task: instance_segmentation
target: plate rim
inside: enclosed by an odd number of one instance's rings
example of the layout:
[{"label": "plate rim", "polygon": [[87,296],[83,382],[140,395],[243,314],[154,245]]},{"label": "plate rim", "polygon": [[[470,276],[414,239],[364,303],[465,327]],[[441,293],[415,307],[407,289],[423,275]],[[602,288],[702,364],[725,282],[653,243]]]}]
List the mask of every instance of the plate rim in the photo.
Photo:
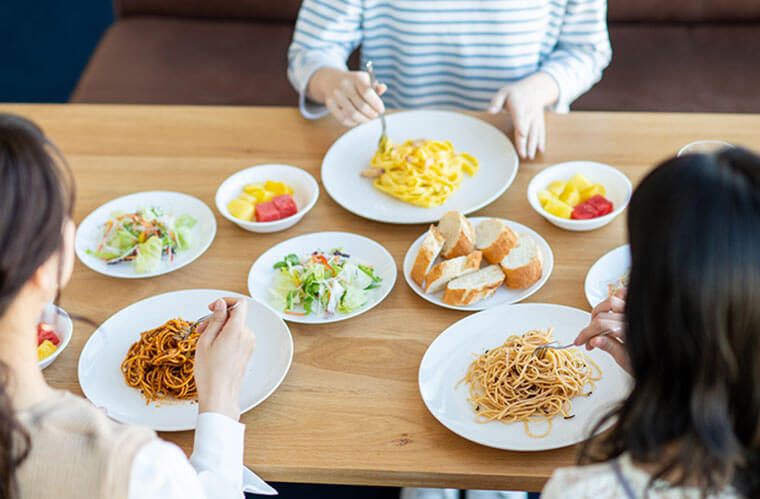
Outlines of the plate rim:
[{"label": "plate rim", "polygon": [[[248,299],[269,308],[259,300],[239,292],[208,288],[193,288],[170,291],[149,296],[131,303],[112,314],[101,323],[88,338],[80,352],[77,362],[77,380],[84,396],[87,400],[95,405],[95,401],[90,398],[83,382],[82,364],[84,355],[90,346],[92,340],[101,329],[105,323],[124,311],[145,301],[170,295],[191,292],[203,292],[217,294],[221,296],[231,296]],[[277,319],[281,321],[287,333],[287,343],[289,350],[289,354],[285,369],[271,390],[251,405],[240,410],[241,415],[253,409],[268,399],[281,385],[291,368],[294,356],[294,342],[292,332],[285,321],[277,315]],[[114,420],[124,424],[147,426],[155,431],[172,432],[195,430],[197,423],[188,426],[182,425],[167,426],[150,424],[151,425],[121,417],[123,415],[108,413],[108,416]]]},{"label": "plate rim", "polygon": [[[487,447],[505,451],[516,452],[541,452],[551,450],[566,448],[583,442],[607,429],[613,424],[614,420],[608,421],[595,433],[581,440],[557,446],[558,445],[543,446],[532,449],[506,447],[483,442],[462,434],[457,431],[441,420],[436,412],[432,410],[423,393],[422,372],[422,367],[429,352],[433,346],[442,336],[462,322],[475,320],[478,314],[494,313],[499,308],[510,308],[519,307],[523,308],[538,307],[548,307],[570,310],[584,314],[590,319],[591,313],[574,307],[564,305],[542,302],[536,302],[534,303],[520,303],[504,304],[484,310],[466,316],[458,320],[450,325],[438,334],[434,340],[429,344],[419,364],[417,378],[418,391],[423,402],[429,414],[442,426],[455,435],[468,441]],[[537,442],[541,439],[535,439]]]},{"label": "plate rim", "polygon": [[[110,200],[100,205],[88,213],[82,221],[77,225],[75,235],[75,253],[79,261],[89,269],[99,274],[118,279],[143,279],[161,276],[173,272],[193,263],[203,255],[209,249],[216,237],[218,226],[215,215],[209,206],[204,202],[198,198],[192,195],[175,191],[154,190],[150,191],[141,191],[128,194]],[[95,212],[109,204],[134,196],[143,194],[152,195],[167,195],[189,198],[201,204],[208,211],[212,225],[211,236],[208,241],[203,247],[198,249],[198,253],[195,257],[180,265],[174,266],[161,271],[144,274],[137,274],[124,276],[106,272],[90,264],[77,247],[76,242],[79,238],[80,230],[83,225],[88,222]]]},{"label": "plate rim", "polygon": [[368,237],[354,233],[342,231],[321,231],[319,232],[311,232],[295,236],[280,242],[269,248],[260,254],[254,261],[249,269],[247,280],[247,284],[249,295],[254,298],[253,274],[255,266],[263,256],[278,247],[294,240],[308,236],[322,235],[345,236],[357,237],[365,240],[381,249],[392,263],[393,273],[393,277],[386,292],[374,303],[362,308],[354,314],[349,314],[345,316],[315,321],[309,321],[305,320],[299,316],[288,317],[282,312],[276,309],[269,303],[260,299],[256,300],[270,308],[282,321],[308,325],[327,324],[348,320],[363,314],[373,309],[386,299],[395,286],[397,280],[398,274],[397,264],[391,253],[380,243]]},{"label": "plate rim", "polygon": [[591,274],[595,268],[605,259],[609,257],[614,253],[620,251],[625,247],[630,247],[630,243],[626,243],[613,249],[608,251],[601,256],[590,266],[588,271],[584,280],[584,293],[587,301],[592,308],[593,309],[600,302],[593,303],[589,292],[589,288],[591,287],[589,282]]},{"label": "plate rim", "polygon": [[411,275],[406,272],[406,264],[407,260],[412,258],[411,251],[414,246],[425,237],[426,232],[422,234],[409,245],[403,259],[402,266],[402,272],[407,284],[415,294],[427,301],[442,308],[467,312],[476,312],[490,309],[499,306],[519,303],[533,295],[545,286],[553,273],[555,261],[553,250],[547,240],[531,227],[516,221],[498,217],[479,216],[477,217],[465,217],[470,221],[476,220],[482,222],[488,219],[496,219],[504,222],[508,222],[529,230],[533,234],[538,236],[548,249],[551,265],[548,273],[544,273],[539,280],[540,285],[532,291],[516,300],[504,303],[500,303],[485,307],[478,306],[482,301],[475,304],[464,306],[449,305],[442,302],[433,300],[431,296],[424,293],[415,288],[416,283],[411,280]]},{"label": "plate rim", "polygon": [[[456,115],[460,119],[475,121],[493,129],[504,136],[505,140],[510,146],[510,157],[514,162],[515,166],[511,175],[503,187],[491,197],[480,203],[467,208],[458,210],[464,215],[477,211],[489,205],[501,197],[514,182],[520,166],[519,157],[514,145],[504,132],[492,124],[462,112],[438,109],[415,109],[413,110],[406,110],[389,113],[388,116],[413,113],[434,113],[448,115]],[[353,127],[342,134],[329,147],[323,158],[320,169],[320,176],[324,188],[331,199],[348,212],[365,219],[377,222],[398,225],[409,225],[431,223],[436,223],[439,217],[425,217],[407,221],[402,221],[362,214],[358,213],[347,206],[341,200],[336,197],[334,192],[331,188],[329,182],[325,182],[325,175],[327,159],[340,140],[358,127]],[[362,126],[371,123],[371,121],[358,125]]]}]

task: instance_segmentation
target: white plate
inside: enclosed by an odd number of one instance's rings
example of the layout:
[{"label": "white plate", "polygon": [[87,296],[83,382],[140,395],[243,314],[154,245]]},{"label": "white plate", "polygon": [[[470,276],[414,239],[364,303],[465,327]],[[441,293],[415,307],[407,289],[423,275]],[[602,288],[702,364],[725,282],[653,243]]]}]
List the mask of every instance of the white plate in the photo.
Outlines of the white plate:
[{"label": "white plate", "polygon": [[342,232],[322,232],[302,235],[282,242],[269,249],[256,260],[249,271],[248,288],[251,296],[271,306],[269,292],[275,273],[273,265],[289,254],[301,256],[310,254],[317,250],[327,251],[337,248],[349,255],[351,261],[373,267],[376,274],[382,278],[381,286],[373,290],[369,303],[349,314],[338,314],[331,316],[315,313],[308,316],[289,315],[279,310],[275,311],[282,319],[303,324],[322,324],[346,320],[366,312],[382,301],[390,292],[396,280],[396,266],[392,256],[382,245],[368,238],[354,234]]},{"label": "white plate", "polygon": [[[91,269],[102,274],[119,278],[148,278],[168,273],[188,265],[203,254],[211,244],[215,236],[217,225],[212,211],[207,205],[198,199],[187,194],[165,191],[150,191],[127,195],[111,201],[101,206],[88,215],[81,223],[76,231],[75,247],[76,253],[81,262]],[[130,213],[140,208],[149,208],[160,207],[166,212],[176,216],[187,214],[194,218],[197,222],[193,228],[196,238],[196,244],[192,248],[177,253],[171,262],[168,257],[164,256],[159,267],[155,272],[140,274],[135,272],[133,262],[122,262],[110,265],[94,256],[87,254],[88,249],[95,250],[100,227],[109,219],[112,212],[119,211]]]},{"label": "white plate", "polygon": [[[535,293],[546,283],[552,273],[554,262],[553,253],[548,243],[537,233],[526,226],[509,220],[499,219],[517,233],[524,233],[530,235],[537,244],[542,256],[542,277],[531,286],[523,289],[510,289],[502,285],[491,297],[473,304],[465,306],[456,306],[447,304],[442,301],[443,290],[432,294],[426,294],[423,290],[411,277],[411,271],[417,254],[422,244],[425,233],[412,243],[405,256],[403,266],[403,273],[406,281],[413,291],[426,300],[439,306],[451,309],[466,311],[473,311],[484,310],[495,306],[519,302]],[[467,217],[474,227],[494,217]],[[481,267],[487,266],[486,261]],[[435,262],[441,262],[440,258]]]},{"label": "white plate", "polygon": [[[105,408],[109,416],[120,422],[143,425],[158,431],[181,431],[195,428],[198,409],[197,403],[190,401],[171,401],[146,404],[146,399],[138,390],[127,385],[120,367],[130,346],[138,340],[141,332],[158,326],[170,319],[179,317],[188,320],[194,320],[208,312],[207,305],[225,296],[249,298],[241,294],[219,290],[185,290],[158,295],[135,303],[118,312],[103,323],[88,340],[79,359],[78,376],[84,395],[97,406]],[[264,401],[279,386],[289,369],[293,354],[293,340],[287,325],[265,305],[250,299],[246,324],[256,335],[256,347],[249,361],[243,380],[239,403],[243,413]]]},{"label": "white plate", "polygon": [[[571,342],[580,330],[588,324],[591,314],[574,308],[549,304],[532,303],[501,306],[470,315],[452,325],[439,335],[427,350],[421,362],[418,381],[424,403],[436,419],[453,432],[471,441],[494,448],[518,451],[537,451],[559,448],[575,444],[588,438],[591,430],[603,415],[626,397],[630,390],[631,379],[608,355],[597,349],[587,353],[602,369],[602,377],[591,396],[571,399],[575,418],[568,420],[556,416],[553,422],[553,429],[546,437],[532,438],[526,434],[522,422],[506,424],[500,422],[478,423],[471,405],[467,400],[469,395],[468,385],[464,382],[455,389],[457,382],[463,378],[475,355],[500,345],[510,336],[536,329],[554,328],[554,338],[564,344]],[[547,428],[548,423],[531,423],[531,430],[538,435]],[[610,423],[601,428],[606,429]]]},{"label": "white plate", "polygon": [[468,115],[445,111],[419,110],[394,113],[387,116],[389,138],[395,143],[422,138],[450,141],[457,151],[469,153],[479,161],[480,169],[473,177],[465,176],[462,184],[442,206],[431,208],[419,207],[399,200],[376,189],[371,180],[360,176],[360,172],[368,168],[381,134],[381,123],[375,120],[355,127],[347,132],[332,145],[323,159],[321,174],[323,185],[330,196],[345,209],[365,218],[382,222],[404,224],[436,222],[447,211],[455,210],[467,214],[486,206],[499,197],[512,184],[518,169],[518,157],[512,144],[502,132],[491,125]]},{"label": "white plate", "polygon": [[609,296],[609,285],[617,283],[630,268],[631,263],[630,246],[626,244],[608,252],[596,261],[588,271],[585,281],[585,293],[588,301],[592,308],[598,304]]}]

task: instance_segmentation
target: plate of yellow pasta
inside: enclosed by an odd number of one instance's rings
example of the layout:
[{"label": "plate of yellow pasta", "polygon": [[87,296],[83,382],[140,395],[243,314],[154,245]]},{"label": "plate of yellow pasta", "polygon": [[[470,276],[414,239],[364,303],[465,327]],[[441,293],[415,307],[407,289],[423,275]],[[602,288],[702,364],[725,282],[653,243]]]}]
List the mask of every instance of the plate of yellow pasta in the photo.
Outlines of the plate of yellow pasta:
[{"label": "plate of yellow pasta", "polygon": [[348,131],[331,146],[323,161],[321,175],[325,190],[340,205],[349,211],[365,218],[386,223],[408,224],[436,222],[444,213],[455,210],[467,215],[493,202],[512,184],[518,169],[518,157],[510,140],[497,128],[474,117],[456,112],[432,110],[417,110],[393,113],[387,116],[388,137],[379,143],[381,126],[378,120],[360,125]]}]

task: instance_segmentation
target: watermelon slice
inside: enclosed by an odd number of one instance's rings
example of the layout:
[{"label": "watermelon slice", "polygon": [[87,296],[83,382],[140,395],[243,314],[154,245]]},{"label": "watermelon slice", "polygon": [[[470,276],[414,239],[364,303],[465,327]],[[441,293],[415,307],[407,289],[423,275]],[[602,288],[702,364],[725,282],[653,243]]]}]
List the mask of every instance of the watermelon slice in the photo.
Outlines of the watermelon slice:
[{"label": "watermelon slice", "polygon": [[272,201],[280,216],[280,218],[285,218],[296,214],[298,210],[295,202],[289,194],[286,194],[274,197]]},{"label": "watermelon slice", "polygon": [[587,200],[575,206],[571,216],[572,219],[582,220],[595,218],[609,214],[613,211],[613,203],[598,193]]},{"label": "watermelon slice", "polygon": [[257,222],[267,222],[279,220],[281,217],[273,201],[263,202],[255,204],[255,217]]}]

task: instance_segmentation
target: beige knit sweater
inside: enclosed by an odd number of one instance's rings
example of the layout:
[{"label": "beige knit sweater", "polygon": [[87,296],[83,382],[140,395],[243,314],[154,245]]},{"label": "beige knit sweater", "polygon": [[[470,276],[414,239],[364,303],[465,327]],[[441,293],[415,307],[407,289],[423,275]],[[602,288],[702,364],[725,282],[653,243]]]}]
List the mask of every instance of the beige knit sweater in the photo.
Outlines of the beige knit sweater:
[{"label": "beige knit sweater", "polygon": [[106,499],[127,499],[131,465],[135,455],[141,447],[156,437],[154,432],[146,428],[119,424],[108,418],[105,413],[92,405],[89,401],[65,391],[56,391],[53,396],[29,409],[17,412],[17,417],[26,428],[31,436],[31,449],[28,457],[17,470],[20,498],[59,499],[79,498]]}]

